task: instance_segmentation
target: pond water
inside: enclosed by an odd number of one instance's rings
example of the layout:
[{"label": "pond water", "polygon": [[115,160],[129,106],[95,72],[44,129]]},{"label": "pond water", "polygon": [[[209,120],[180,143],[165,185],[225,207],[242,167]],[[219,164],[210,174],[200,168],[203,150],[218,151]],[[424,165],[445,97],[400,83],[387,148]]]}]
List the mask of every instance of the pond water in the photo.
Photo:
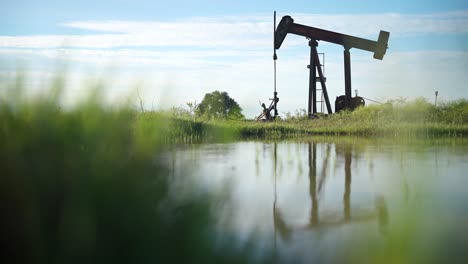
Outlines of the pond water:
[{"label": "pond water", "polygon": [[214,230],[213,243],[233,247],[241,251],[248,247],[252,260],[263,261],[272,256],[279,262],[308,263],[315,261],[320,263],[347,260],[385,260],[390,263],[403,259],[420,261],[451,258],[460,259],[467,256],[468,242],[468,141],[462,139],[414,140],[339,138],[320,138],[298,141],[253,141],[222,144],[205,144],[180,147],[169,154],[168,162],[172,170],[173,187],[176,193],[185,199],[195,196],[215,194],[222,198],[213,202]]}]

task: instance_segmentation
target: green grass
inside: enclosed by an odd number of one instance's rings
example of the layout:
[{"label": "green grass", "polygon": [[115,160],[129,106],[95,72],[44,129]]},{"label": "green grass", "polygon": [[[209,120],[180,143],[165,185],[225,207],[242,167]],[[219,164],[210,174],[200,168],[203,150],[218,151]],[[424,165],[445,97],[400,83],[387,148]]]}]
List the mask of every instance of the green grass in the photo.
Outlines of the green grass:
[{"label": "green grass", "polygon": [[157,121],[159,117],[164,116],[171,125],[168,130],[172,140],[181,140],[185,142],[261,138],[277,138],[298,137],[324,135],[345,136],[412,137],[463,137],[468,135],[468,100],[462,99],[440,104],[436,107],[422,98],[407,102],[391,102],[380,105],[373,105],[360,108],[352,112],[346,111],[331,115],[318,115],[315,119],[310,119],[302,112],[293,116],[286,114],[286,118],[271,122],[259,122],[244,120],[208,120],[191,115],[188,111],[156,112],[145,112],[139,114],[139,118],[145,122]]},{"label": "green grass", "polygon": [[277,137],[292,137],[312,135],[346,135],[365,136],[414,137],[418,136],[431,137],[458,137],[468,135],[468,101],[463,99],[434,106],[423,99],[417,99],[406,103],[389,103],[381,105],[374,105],[360,108],[352,112],[343,112],[331,115],[321,115],[312,120],[301,115],[274,122],[234,121],[198,121],[201,130],[205,126],[213,126],[234,131],[239,138],[247,138],[256,137],[260,138]]}]

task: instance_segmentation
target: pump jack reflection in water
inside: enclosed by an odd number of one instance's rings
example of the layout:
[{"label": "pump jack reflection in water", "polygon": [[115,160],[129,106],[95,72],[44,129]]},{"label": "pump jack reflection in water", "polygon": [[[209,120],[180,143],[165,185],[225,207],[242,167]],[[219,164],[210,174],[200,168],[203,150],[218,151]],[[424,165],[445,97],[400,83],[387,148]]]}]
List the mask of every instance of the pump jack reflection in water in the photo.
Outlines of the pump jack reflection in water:
[{"label": "pump jack reflection in water", "polygon": [[322,191],[327,175],[327,170],[330,154],[330,144],[327,148],[321,169],[319,181],[317,183],[317,147],[315,142],[308,144],[309,180],[309,191],[311,202],[311,208],[309,222],[304,225],[298,226],[289,226],[283,218],[280,210],[276,205],[277,195],[276,191],[277,163],[276,143],[274,146],[274,172],[275,190],[273,208],[273,214],[275,247],[276,249],[277,231],[282,239],[288,240],[294,231],[315,230],[323,230],[329,228],[339,227],[349,223],[368,222],[377,220],[381,232],[385,231],[388,221],[388,211],[384,197],[380,195],[376,195],[374,202],[375,207],[374,210],[352,210],[351,203],[351,181],[352,145],[336,145],[336,156],[344,156],[345,188],[343,198],[343,213],[342,217],[337,217],[339,214],[334,214],[330,217],[320,218],[319,211],[319,196]]}]

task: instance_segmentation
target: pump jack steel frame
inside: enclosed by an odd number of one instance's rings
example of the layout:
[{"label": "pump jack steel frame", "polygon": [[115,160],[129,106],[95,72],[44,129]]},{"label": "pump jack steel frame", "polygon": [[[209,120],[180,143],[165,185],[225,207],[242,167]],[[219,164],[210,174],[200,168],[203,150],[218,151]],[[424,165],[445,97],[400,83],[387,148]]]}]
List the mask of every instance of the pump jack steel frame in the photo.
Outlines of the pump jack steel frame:
[{"label": "pump jack steel frame", "polygon": [[317,113],[316,101],[317,97],[316,73],[318,73],[326,104],[328,113],[331,114],[332,112],[323,74],[320,66],[320,62],[317,51],[318,41],[324,41],[344,46],[344,68],[345,90],[345,99],[344,101],[345,109],[353,109],[353,103],[351,81],[351,62],[350,49],[355,48],[368,51],[374,53],[374,59],[382,60],[388,47],[388,42],[390,33],[386,31],[381,30],[377,41],[369,40],[344,34],[294,23],[294,20],[289,16],[284,16],[276,28],[274,39],[274,49],[276,50],[280,48],[287,34],[289,33],[305,37],[309,39],[310,52],[309,81],[308,115],[311,117]]}]

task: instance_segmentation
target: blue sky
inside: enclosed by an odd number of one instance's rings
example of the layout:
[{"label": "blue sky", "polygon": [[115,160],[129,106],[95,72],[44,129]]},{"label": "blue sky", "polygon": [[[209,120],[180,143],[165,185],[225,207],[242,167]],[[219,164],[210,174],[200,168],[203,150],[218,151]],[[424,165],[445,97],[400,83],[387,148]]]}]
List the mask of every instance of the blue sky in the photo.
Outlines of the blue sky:
[{"label": "blue sky", "polygon": [[[148,107],[163,108],[182,105],[189,101],[200,101],[205,93],[216,89],[228,91],[241,105],[249,118],[259,110],[258,101],[266,101],[271,95],[272,85],[271,34],[272,11],[277,9],[279,18],[283,15],[291,15],[296,22],[376,40],[379,30],[391,31],[389,49],[383,61],[372,60],[372,54],[352,49],[353,90],[358,89],[360,95],[382,101],[399,97],[412,98],[422,96],[432,100],[434,91],[438,90],[441,97],[446,99],[467,98],[468,46],[468,1],[399,1],[218,1],[210,0],[188,1],[86,1],[45,1],[3,0],[1,4],[0,23],[0,76],[7,78],[21,66],[26,69],[32,87],[52,77],[61,64],[65,64],[70,81],[71,99],[85,92],[79,89],[90,78],[103,78],[109,82],[108,97],[121,97],[137,86]],[[283,47],[278,52],[278,88],[281,100],[281,112],[291,112],[306,107],[308,46],[306,40],[297,36],[288,36]],[[325,53],[329,93],[332,99],[343,93],[342,48],[321,41],[318,51]]]},{"label": "blue sky", "polygon": [[415,0],[411,1],[399,0],[389,1],[357,0],[351,1],[345,0],[339,1],[335,0],[327,1],[310,0],[300,1],[252,1],[240,0],[236,1],[202,0],[153,1],[149,0],[110,0],[92,1],[88,0],[76,1],[45,0],[41,1],[21,0],[2,0],[2,12],[0,18],[0,34],[43,34],[60,32],[64,29],[57,25],[65,21],[84,20],[171,20],[197,16],[207,16],[236,15],[250,13],[269,13],[273,10],[292,13],[339,14],[392,13],[415,14],[464,10],[468,10],[468,0],[450,0],[446,1],[434,0]]}]

